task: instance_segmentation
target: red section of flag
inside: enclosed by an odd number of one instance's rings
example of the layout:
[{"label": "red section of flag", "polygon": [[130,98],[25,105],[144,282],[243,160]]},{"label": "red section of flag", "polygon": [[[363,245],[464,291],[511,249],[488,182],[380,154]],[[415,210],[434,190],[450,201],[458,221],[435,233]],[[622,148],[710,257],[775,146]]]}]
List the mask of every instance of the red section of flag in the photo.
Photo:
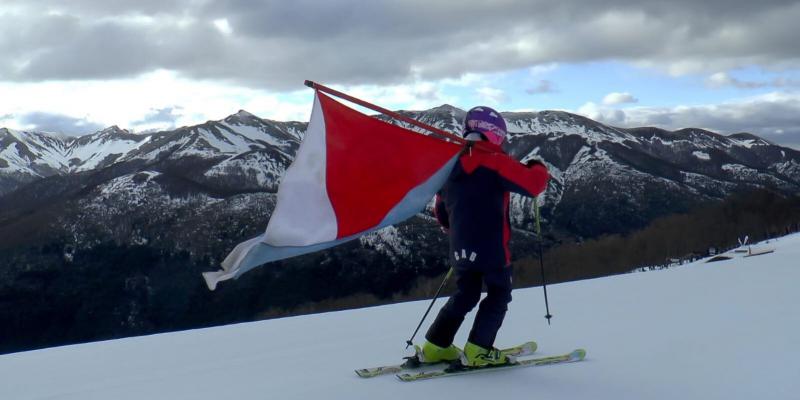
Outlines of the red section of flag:
[{"label": "red section of flag", "polygon": [[337,238],[342,238],[376,227],[392,209],[413,189],[426,181],[460,151],[460,146],[414,132],[365,115],[347,107],[325,95],[318,92],[326,127],[326,178],[327,192],[337,218],[338,230]]}]

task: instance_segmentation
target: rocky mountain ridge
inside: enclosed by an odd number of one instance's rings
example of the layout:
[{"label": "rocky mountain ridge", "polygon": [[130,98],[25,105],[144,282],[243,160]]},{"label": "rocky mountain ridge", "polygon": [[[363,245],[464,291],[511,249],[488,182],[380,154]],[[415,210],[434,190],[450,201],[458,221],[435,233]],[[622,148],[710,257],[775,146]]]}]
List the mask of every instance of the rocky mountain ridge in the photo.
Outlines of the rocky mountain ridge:
[{"label": "rocky mountain ridge", "polygon": [[[0,129],[0,325],[9,328],[0,332],[0,350],[28,348],[248,320],[281,313],[303,304],[362,295],[384,300],[411,289],[420,278],[432,277],[447,271],[446,239],[428,210],[400,225],[389,227],[333,249],[276,262],[224,285],[212,294],[206,288],[199,273],[215,269],[235,244],[262,233],[275,205],[278,183],[300,145],[306,123],[269,121],[241,111],[222,120],[160,132],[137,134],[114,127],[80,138],[66,139],[40,133]],[[634,232],[657,217],[685,211],[740,191],[763,187],[793,193],[800,191],[800,153],[748,134],[725,136],[694,128],[671,132],[655,128],[620,129],[558,110],[532,113],[504,113],[510,132],[505,149],[518,160],[543,159],[553,176],[543,199],[543,226],[547,246],[609,234]],[[532,199],[512,196],[511,216],[514,229],[511,252],[517,259],[534,255]],[[465,111],[446,105],[429,110],[402,112],[432,125],[457,132]],[[370,300],[354,297],[356,306]]]},{"label": "rocky mountain ridge", "polygon": [[[653,216],[682,210],[699,201],[720,199],[740,188],[766,186],[796,192],[800,187],[800,152],[773,144],[754,135],[743,133],[726,136],[699,129],[685,129],[673,132],[648,127],[625,129],[608,126],[585,117],[561,111],[503,113],[510,131],[505,150],[522,161],[532,158],[542,158],[550,168],[552,179],[545,197],[545,213],[575,234],[591,236],[603,233],[603,228],[574,215],[590,204],[622,211],[640,225]],[[65,139],[41,133],[0,129],[0,203],[8,206],[25,198],[25,187],[58,186],[56,176],[99,186],[94,195],[108,193],[108,187],[130,190],[117,193],[137,204],[136,190],[125,185],[146,185],[153,176],[163,183],[160,192],[205,194],[218,200],[250,193],[275,194],[280,177],[291,162],[302,138],[306,123],[269,121],[242,110],[222,120],[155,133],[135,134],[115,126],[87,136]],[[405,114],[436,127],[457,132],[465,112],[449,104],[424,111],[400,111]],[[521,226],[530,221],[530,200],[514,197],[514,221]],[[603,199],[590,199],[599,192]],[[673,204],[656,205],[667,200]]]}]

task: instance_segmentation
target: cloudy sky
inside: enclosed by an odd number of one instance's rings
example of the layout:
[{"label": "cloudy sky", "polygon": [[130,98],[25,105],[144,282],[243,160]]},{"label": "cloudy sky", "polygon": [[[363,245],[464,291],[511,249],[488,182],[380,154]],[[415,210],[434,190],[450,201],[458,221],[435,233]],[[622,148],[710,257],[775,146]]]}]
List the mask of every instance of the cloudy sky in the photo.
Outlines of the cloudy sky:
[{"label": "cloudy sky", "polygon": [[484,103],[504,111],[556,109],[571,111],[618,126],[700,127],[726,133],[750,131],[776,142],[800,148],[800,16],[800,1],[684,0],[661,1],[649,0],[548,1],[530,0],[385,1],[341,0],[217,0],[2,0],[0,10],[0,127],[43,130],[80,135],[114,124],[136,131],[167,128],[223,118],[242,108],[267,119],[307,120],[313,93],[302,84],[309,78],[393,109],[424,109],[446,103],[465,108]]}]

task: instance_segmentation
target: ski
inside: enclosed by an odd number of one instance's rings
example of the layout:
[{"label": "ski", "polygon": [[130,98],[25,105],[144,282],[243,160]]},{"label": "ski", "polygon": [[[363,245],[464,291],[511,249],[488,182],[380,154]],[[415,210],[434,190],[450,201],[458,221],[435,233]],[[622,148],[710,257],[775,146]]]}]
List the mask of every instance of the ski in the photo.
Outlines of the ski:
[{"label": "ski", "polygon": [[401,380],[407,382],[443,377],[467,374],[518,368],[549,365],[582,361],[586,355],[585,349],[577,349],[569,353],[563,355],[521,360],[512,363],[496,366],[472,368],[457,366],[452,366],[445,369],[424,372],[410,373],[401,373],[396,376]]},{"label": "ski", "polygon": [[[434,366],[447,365],[447,362],[428,363],[424,363],[420,361],[417,355],[407,357],[405,362],[399,364],[368,368],[358,369],[354,371],[359,377],[366,378],[390,374],[396,374],[407,370],[411,370],[425,367]],[[534,354],[537,348],[536,342],[532,341],[521,345],[501,350],[514,357],[523,357]]]}]

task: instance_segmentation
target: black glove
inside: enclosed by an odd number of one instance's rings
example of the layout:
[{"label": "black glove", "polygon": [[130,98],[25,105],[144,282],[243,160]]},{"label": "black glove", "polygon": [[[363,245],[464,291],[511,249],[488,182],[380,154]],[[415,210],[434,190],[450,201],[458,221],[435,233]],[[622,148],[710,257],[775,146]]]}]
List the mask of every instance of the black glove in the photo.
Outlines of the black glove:
[{"label": "black glove", "polygon": [[473,148],[475,142],[471,141],[466,141],[466,142],[463,146],[460,152],[460,155],[469,154],[471,155],[472,150],[472,146]]},{"label": "black glove", "polygon": [[536,165],[539,165],[545,167],[544,163],[540,160],[536,159],[532,159],[525,162],[526,167],[530,168]]}]

